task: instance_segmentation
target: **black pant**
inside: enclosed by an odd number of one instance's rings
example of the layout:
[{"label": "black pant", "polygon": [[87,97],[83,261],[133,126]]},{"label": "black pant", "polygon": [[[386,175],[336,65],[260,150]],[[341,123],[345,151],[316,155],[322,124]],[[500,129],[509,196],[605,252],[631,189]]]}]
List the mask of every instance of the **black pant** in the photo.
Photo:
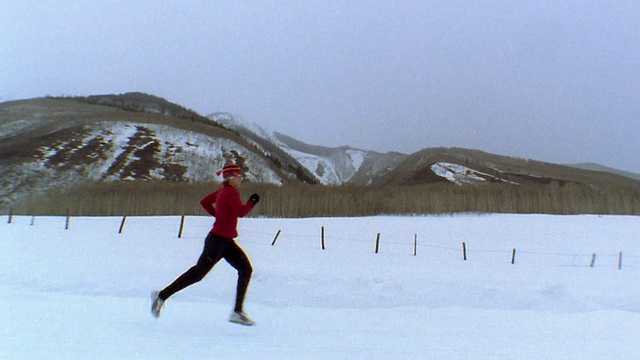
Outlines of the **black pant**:
[{"label": "black pant", "polygon": [[209,233],[205,240],[204,248],[202,253],[196,264],[179,277],[172,283],[159,293],[159,297],[165,300],[177,292],[203,279],[213,266],[223,258],[233,267],[238,271],[238,276],[236,298],[236,302],[234,311],[242,312],[244,299],[250,280],[252,272],[252,266],[247,256],[234,240],[226,238]]}]

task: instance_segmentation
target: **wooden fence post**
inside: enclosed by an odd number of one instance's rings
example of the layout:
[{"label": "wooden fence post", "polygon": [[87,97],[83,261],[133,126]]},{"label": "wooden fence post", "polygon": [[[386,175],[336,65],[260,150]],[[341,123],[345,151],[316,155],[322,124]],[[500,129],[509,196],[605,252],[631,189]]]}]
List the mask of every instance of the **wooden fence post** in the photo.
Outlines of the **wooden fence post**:
[{"label": "wooden fence post", "polygon": [[325,250],[325,230],[324,226],[322,226],[321,231],[321,240],[322,250]]},{"label": "wooden fence post", "polygon": [[618,255],[618,269],[621,270],[622,266],[622,252],[620,251]]},{"label": "wooden fence post", "polygon": [[66,217],[65,230],[67,230],[69,229],[70,221],[70,213],[68,207],[66,210]]},{"label": "wooden fence post", "polygon": [[13,213],[13,208],[10,208],[8,218],[8,222],[6,223],[10,224],[12,223]]},{"label": "wooden fence post", "polygon": [[417,234],[414,234],[414,244],[413,255],[416,256],[417,256]]},{"label": "wooden fence post", "polygon": [[596,254],[594,253],[593,252],[590,263],[590,267],[593,268],[594,266],[595,261],[596,257]]},{"label": "wooden fence post", "polygon": [[183,234],[184,224],[185,220],[185,216],[183,214],[181,218],[179,233],[178,234],[178,238],[181,238]]},{"label": "wooden fence post", "polygon": [[126,219],[126,214],[125,217],[124,215],[120,226],[118,234],[119,233],[120,235],[123,231]]},{"label": "wooden fence post", "polygon": [[377,254],[379,251],[379,245],[380,237],[380,233],[377,233],[376,241],[375,246],[375,253]]},{"label": "wooden fence post", "polygon": [[462,242],[463,258],[464,261],[468,260],[467,259],[466,250],[466,246],[465,242]]},{"label": "wooden fence post", "polygon": [[280,228],[275,236],[274,240],[272,241],[271,245],[274,246],[277,240],[277,239],[281,232],[281,230]]},{"label": "wooden fence post", "polygon": [[515,262],[516,249],[514,248],[512,249],[511,264],[514,264]]}]

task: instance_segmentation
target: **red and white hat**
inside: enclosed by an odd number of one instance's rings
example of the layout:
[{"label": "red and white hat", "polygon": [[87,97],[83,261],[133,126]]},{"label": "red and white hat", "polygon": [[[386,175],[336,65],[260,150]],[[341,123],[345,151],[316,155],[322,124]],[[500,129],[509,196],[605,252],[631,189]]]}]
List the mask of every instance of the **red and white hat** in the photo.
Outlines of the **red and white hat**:
[{"label": "red and white hat", "polygon": [[224,166],[222,170],[216,172],[216,175],[220,176],[221,174],[223,175],[223,179],[228,179],[232,177],[240,177],[242,174],[242,170],[239,166],[234,163],[230,162],[229,162],[224,165]]}]

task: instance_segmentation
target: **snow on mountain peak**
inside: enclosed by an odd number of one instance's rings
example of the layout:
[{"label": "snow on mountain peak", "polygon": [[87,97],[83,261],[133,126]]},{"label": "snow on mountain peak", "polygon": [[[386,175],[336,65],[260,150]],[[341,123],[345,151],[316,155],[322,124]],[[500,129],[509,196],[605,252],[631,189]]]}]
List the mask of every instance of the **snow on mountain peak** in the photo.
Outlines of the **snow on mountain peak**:
[{"label": "snow on mountain peak", "polygon": [[231,129],[239,132],[243,130],[251,132],[258,136],[266,139],[273,140],[274,136],[272,131],[268,131],[258,124],[254,122],[249,122],[245,120],[230,113],[224,112],[218,112],[210,114],[210,115],[207,117]]},{"label": "snow on mountain peak", "polygon": [[258,124],[249,122],[228,113],[220,112],[208,115],[209,118],[231,129],[245,134],[249,133],[268,141],[289,155],[312,174],[322,185],[336,185],[348,182],[361,167],[370,152],[346,147],[332,148],[310,145],[299,141],[282,134],[267,130]]}]

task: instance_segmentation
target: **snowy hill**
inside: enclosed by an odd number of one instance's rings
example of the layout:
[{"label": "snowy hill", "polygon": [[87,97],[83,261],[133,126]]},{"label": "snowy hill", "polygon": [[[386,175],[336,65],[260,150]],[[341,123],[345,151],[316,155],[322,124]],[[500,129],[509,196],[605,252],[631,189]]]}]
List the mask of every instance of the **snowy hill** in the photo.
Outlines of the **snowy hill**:
[{"label": "snowy hill", "polygon": [[507,186],[521,185],[536,186],[558,186],[563,187],[571,184],[578,186],[600,186],[621,185],[635,187],[640,186],[640,182],[627,177],[611,173],[598,172],[561,165],[526,159],[515,158],[491,154],[476,150],[456,148],[427,148],[407,156],[390,172],[378,174],[372,178],[372,183],[376,185],[419,185],[433,183],[444,183],[462,186],[467,185],[500,184]]},{"label": "snowy hill", "polygon": [[242,162],[250,170],[247,175],[250,181],[279,184],[297,179],[295,173],[279,167],[265,154],[257,151],[240,136],[207,119],[186,119],[142,111],[124,111],[116,107],[82,103],[65,99],[36,99],[0,104],[0,191],[1,197],[0,206],[29,195],[44,193],[52,188],[73,186],[94,181],[135,180],[160,180],[194,182],[219,180],[214,176],[228,158]]},{"label": "snowy hill", "polygon": [[439,183],[460,186],[487,184],[551,186],[574,184],[581,186],[640,186],[639,181],[610,172],[595,171],[491,154],[473,150],[450,148],[427,148],[409,155],[394,152],[382,153],[345,146],[334,148],[307,144],[281,133],[271,131],[247,120],[238,118],[228,113],[214,113],[206,117],[166,100],[142,93],[128,93],[119,95],[104,95],[75,98],[44,98],[0,103],[0,209],[29,194],[42,194],[55,187],[72,188],[77,185],[95,181],[124,181],[158,180],[193,182],[216,180],[215,173],[229,159],[242,162],[249,169],[248,178],[254,182],[275,184],[298,183],[333,185],[348,184],[367,186],[401,186]]}]

